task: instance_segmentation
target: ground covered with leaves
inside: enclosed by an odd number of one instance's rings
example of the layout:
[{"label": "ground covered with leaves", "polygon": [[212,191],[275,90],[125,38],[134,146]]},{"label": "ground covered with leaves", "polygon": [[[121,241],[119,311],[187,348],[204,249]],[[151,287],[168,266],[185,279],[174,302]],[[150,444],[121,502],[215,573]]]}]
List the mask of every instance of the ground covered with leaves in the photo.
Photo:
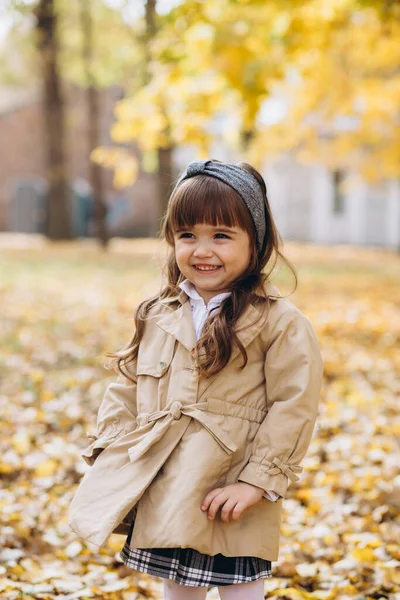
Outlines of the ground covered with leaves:
[{"label": "ground covered with leaves", "polygon": [[[96,551],[73,533],[67,525],[66,512],[80,478],[88,467],[80,456],[107,384],[116,377],[104,368],[104,353],[123,347],[133,336],[133,309],[140,300],[158,290],[161,253],[158,243],[150,240],[114,240],[106,254],[91,241],[51,244],[39,237],[1,235],[0,271],[0,409],[1,413],[0,492],[0,598],[6,600],[35,598],[44,600],[97,598],[107,600],[138,600],[144,598],[162,598],[162,580],[125,568],[118,555],[126,538],[113,534],[104,547]],[[290,298],[311,321],[319,338],[325,364],[325,372],[319,416],[300,482],[291,484],[284,505],[280,557],[273,565],[273,578],[264,581],[266,598],[281,599],[329,600],[335,598],[400,600],[400,405],[399,401],[400,343],[400,316],[399,309],[400,255],[384,250],[287,244],[285,252],[298,268],[299,286]],[[275,281],[282,291],[291,291],[288,273],[282,270]],[[217,588],[210,589],[208,598],[218,598]]]}]

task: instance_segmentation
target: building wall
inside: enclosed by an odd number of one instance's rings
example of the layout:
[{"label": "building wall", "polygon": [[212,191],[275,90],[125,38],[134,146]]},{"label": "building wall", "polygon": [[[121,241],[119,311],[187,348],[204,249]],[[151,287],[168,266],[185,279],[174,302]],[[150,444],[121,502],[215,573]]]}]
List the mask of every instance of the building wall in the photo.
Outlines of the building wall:
[{"label": "building wall", "polygon": [[12,191],[12,181],[23,174],[27,176],[44,176],[44,149],[41,141],[42,119],[41,104],[39,100],[34,98],[26,105],[20,106],[13,110],[4,111],[0,116],[0,229],[4,230],[7,226],[7,215],[9,198]]},{"label": "building wall", "polygon": [[[45,178],[45,153],[42,103],[38,92],[34,92],[28,97],[25,92],[21,103],[14,96],[9,105],[0,105],[0,230],[7,230],[9,221],[9,209],[15,181],[23,178],[40,177]],[[145,236],[149,233],[156,209],[157,193],[155,177],[141,171],[135,184],[126,190],[119,191],[114,189],[112,181],[113,175],[111,170],[103,170],[103,174],[108,203],[110,204],[118,197],[124,196],[129,199],[130,213],[112,234]],[[89,179],[89,151],[87,139],[87,109],[85,92],[74,86],[70,86],[65,89],[66,105],[66,146],[68,171],[71,181],[77,178]],[[113,109],[120,96],[120,90],[115,87],[101,92],[101,145],[114,145],[109,135],[113,119]],[[139,156],[137,149],[131,149]]]},{"label": "building wall", "polygon": [[388,246],[398,249],[400,245],[400,180],[383,181],[374,186],[369,185],[354,174],[347,173],[345,179],[347,187],[343,193],[341,209],[335,211],[335,186],[332,173],[322,165],[305,166],[297,163],[288,156],[272,164],[266,164],[263,173],[265,178],[272,211],[279,230],[285,240],[311,241],[324,244],[346,244]]}]

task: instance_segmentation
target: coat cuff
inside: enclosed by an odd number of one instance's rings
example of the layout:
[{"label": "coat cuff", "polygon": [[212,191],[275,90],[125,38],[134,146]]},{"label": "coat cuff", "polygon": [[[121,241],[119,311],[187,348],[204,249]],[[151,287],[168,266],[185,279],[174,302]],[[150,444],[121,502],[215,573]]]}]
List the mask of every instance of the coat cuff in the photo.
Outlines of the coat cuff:
[{"label": "coat cuff", "polygon": [[87,438],[91,441],[90,445],[85,448],[81,453],[81,456],[89,466],[92,466],[99,454],[117,438],[122,431],[116,431],[114,430],[112,434],[106,435],[106,434],[98,436],[94,434],[87,433]]},{"label": "coat cuff", "polygon": [[238,481],[243,481],[262,488],[266,491],[271,491],[275,492],[284,498],[287,492],[289,480],[296,481],[300,478],[295,474],[300,472],[304,469],[298,465],[288,465],[276,456],[272,462],[270,467],[266,468],[258,463],[252,461],[248,463],[238,477]]},{"label": "coat cuff", "polygon": [[274,502],[280,498],[281,496],[275,492],[271,490],[269,490],[265,492],[263,496],[264,497],[269,500],[273,502]]}]

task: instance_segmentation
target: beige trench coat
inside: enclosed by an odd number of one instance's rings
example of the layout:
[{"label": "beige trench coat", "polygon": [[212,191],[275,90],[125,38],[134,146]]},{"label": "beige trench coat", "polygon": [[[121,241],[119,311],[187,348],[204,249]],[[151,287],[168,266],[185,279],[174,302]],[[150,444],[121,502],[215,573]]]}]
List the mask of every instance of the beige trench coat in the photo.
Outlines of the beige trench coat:
[{"label": "beige trench coat", "polygon": [[[130,371],[137,374],[137,385],[122,376],[108,386],[98,412],[96,434],[87,434],[92,443],[81,454],[90,467],[81,480],[68,510],[68,526],[80,537],[100,547],[104,545],[111,533],[128,533],[129,523],[135,514],[131,548],[189,547],[210,555],[221,553],[228,557],[249,555],[275,561],[278,557],[282,499],[273,502],[265,497],[244,511],[238,521],[223,523],[218,512],[214,520],[210,520],[200,506],[207,493],[214,488],[243,481],[285,496],[290,481],[297,481],[303,468],[300,464],[308,449],[317,416],[323,367],[319,346],[310,322],[291,302],[281,297],[275,286],[267,284],[271,302],[257,307],[251,304],[238,321],[237,332],[248,353],[248,362],[244,370],[237,370],[244,358],[235,346],[229,362],[221,374],[196,383],[195,366],[189,352],[197,342],[188,297],[183,290],[174,299],[168,299],[152,310],[152,318],[146,325],[137,360]],[[263,317],[254,324],[261,311]]]}]

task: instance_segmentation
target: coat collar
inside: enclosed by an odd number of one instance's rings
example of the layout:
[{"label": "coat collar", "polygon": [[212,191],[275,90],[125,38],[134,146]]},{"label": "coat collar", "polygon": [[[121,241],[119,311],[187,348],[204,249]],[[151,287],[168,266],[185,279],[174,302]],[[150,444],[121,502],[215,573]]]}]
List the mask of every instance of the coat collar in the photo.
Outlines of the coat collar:
[{"label": "coat collar", "polygon": [[[157,326],[173,336],[190,352],[196,344],[197,340],[191,312],[188,294],[183,289],[175,295],[159,302],[166,306],[179,301],[180,305],[177,310],[173,310],[157,320]],[[239,319],[236,326],[236,331],[239,338],[244,347],[248,346],[258,334],[265,324],[265,318],[259,318],[259,310],[251,303],[246,309]],[[265,288],[268,296],[272,300],[276,300],[281,296],[277,288],[272,284],[268,282]],[[229,363],[241,352],[235,345]]]},{"label": "coat collar", "polygon": [[162,304],[168,304],[179,301],[181,305],[175,310],[166,314],[156,321],[157,326],[173,336],[190,352],[192,348],[196,345],[197,341],[190,305],[188,301],[189,297],[183,290],[175,296],[174,296],[161,301]]}]

